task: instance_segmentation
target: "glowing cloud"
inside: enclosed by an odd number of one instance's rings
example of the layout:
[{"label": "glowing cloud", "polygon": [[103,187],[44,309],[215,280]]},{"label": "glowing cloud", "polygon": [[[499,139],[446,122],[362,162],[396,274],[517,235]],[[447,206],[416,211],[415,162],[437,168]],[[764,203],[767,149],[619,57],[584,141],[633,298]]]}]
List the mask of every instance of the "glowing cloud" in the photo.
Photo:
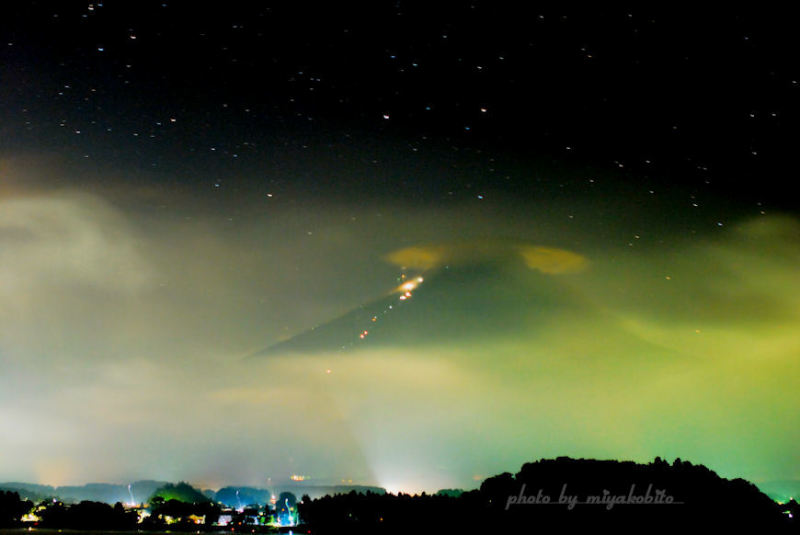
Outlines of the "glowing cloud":
[{"label": "glowing cloud", "polygon": [[519,251],[525,263],[529,268],[538,270],[544,273],[549,274],[575,273],[584,270],[588,264],[586,258],[576,253],[566,250],[547,247],[535,246],[520,246]]},{"label": "glowing cloud", "polygon": [[516,243],[488,241],[477,241],[466,243],[427,245],[413,246],[394,251],[384,257],[386,261],[404,269],[426,271],[438,268],[447,263],[459,264],[479,260],[490,260],[508,256],[519,256],[528,268],[537,270],[546,274],[559,274],[580,272],[588,266],[588,261],[584,256],[568,250],[550,247]]},{"label": "glowing cloud", "polygon": [[452,254],[452,247],[440,245],[431,245],[427,246],[414,246],[398,250],[386,255],[385,260],[392,264],[409,269],[416,269],[425,271],[436,268],[443,264]]}]

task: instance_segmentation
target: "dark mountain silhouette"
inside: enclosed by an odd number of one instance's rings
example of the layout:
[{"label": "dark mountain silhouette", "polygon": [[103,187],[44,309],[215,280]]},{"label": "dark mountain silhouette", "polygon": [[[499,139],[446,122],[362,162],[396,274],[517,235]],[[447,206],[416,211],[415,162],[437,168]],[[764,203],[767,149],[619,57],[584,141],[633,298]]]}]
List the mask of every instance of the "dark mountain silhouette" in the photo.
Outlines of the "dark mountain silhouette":
[{"label": "dark mountain silhouette", "polygon": [[348,484],[340,485],[295,481],[289,481],[275,485],[273,491],[264,488],[248,487],[238,487],[232,486],[224,487],[214,493],[205,493],[211,499],[228,507],[239,508],[255,504],[262,506],[270,502],[271,498],[285,492],[289,492],[298,496],[305,495],[314,498],[330,495],[346,494],[353,492],[364,494],[368,493],[385,494],[386,490],[382,487]]},{"label": "dark mountain silhouette", "polygon": [[[718,532],[749,530],[760,533],[791,533],[798,528],[779,505],[762,493],[752,484],[741,479],[726,480],[705,467],[676,459],[672,465],[658,458],[651,464],[563,458],[526,463],[516,475],[506,473],[487,479],[478,490],[467,492],[456,498],[438,495],[347,495],[302,501],[299,513],[313,533],[321,535],[340,533],[511,533],[595,531],[599,528],[620,529],[624,532]],[[574,505],[570,506],[569,496],[576,496]]]},{"label": "dark mountain silhouette", "polygon": [[331,485],[311,484],[295,483],[278,486],[280,492],[290,492],[299,496],[306,495],[312,498],[316,498],[325,496],[342,495],[354,492],[358,494],[365,494],[369,493],[379,495],[383,495],[387,493],[385,489],[380,487],[361,485]]},{"label": "dark mountain silhouette", "polygon": [[0,483],[0,492],[4,492],[15,493],[21,497],[21,499],[36,502],[58,498],[54,492],[54,488],[44,485],[30,484],[19,482],[9,482],[5,483]]},{"label": "dark mountain silhouette", "polygon": [[[0,483],[0,491],[16,492],[22,500],[29,500],[36,503],[46,500],[57,500],[66,503],[78,503],[82,501],[102,502],[113,505],[118,502],[139,504],[148,502],[152,495],[163,495],[166,501],[173,499],[191,502],[202,498],[231,507],[238,508],[256,504],[262,506],[269,502],[273,494],[277,495],[285,491],[300,495],[306,494],[314,498],[327,495],[344,494],[351,492],[385,494],[386,490],[380,487],[352,484],[343,485],[288,481],[278,485],[272,490],[264,488],[243,486],[226,486],[216,491],[209,489],[197,490],[184,483],[175,484],[159,481],[143,480],[130,484],[130,491],[127,484],[115,484],[93,483],[80,486],[66,486],[56,487],[31,483],[15,482]],[[180,490],[187,486],[193,490],[186,493]]]},{"label": "dark mountain silhouette", "polygon": [[250,358],[295,353],[345,352],[366,348],[389,346],[413,347],[432,343],[493,337],[518,332],[527,332],[536,327],[536,317],[544,317],[564,307],[579,306],[578,301],[572,301],[568,292],[558,280],[559,276],[530,269],[518,255],[497,255],[471,260],[460,259],[458,264],[444,266],[424,273],[423,282],[418,282],[419,276],[411,275],[403,281],[416,285],[407,296],[399,289],[357,307],[340,316],[257,352]]},{"label": "dark mountain silhouette", "polygon": [[249,487],[240,487],[229,486],[221,488],[211,495],[207,494],[213,500],[227,507],[239,508],[254,504],[261,506],[265,504],[269,503],[272,493],[268,489]]},{"label": "dark mountain silhouette", "polygon": [[79,486],[62,486],[56,487],[31,483],[17,482],[0,483],[0,490],[9,490],[18,492],[21,496],[36,502],[46,499],[53,498],[69,503],[77,503],[81,501],[92,501],[113,504],[117,502],[128,503],[132,501],[136,503],[143,503],[157,489],[167,484],[168,482],[147,480],[142,480],[131,483],[129,488],[128,484],[91,483]]},{"label": "dark mountain silhouette", "polygon": [[[334,534],[517,533],[615,529],[624,532],[722,532],[797,533],[800,529],[800,506],[794,500],[779,505],[744,479],[725,480],[706,467],[677,459],[672,464],[657,458],[651,463],[560,458],[525,463],[517,474],[505,473],[486,479],[479,489],[465,492],[450,490],[416,496],[356,491],[313,498],[306,492],[298,505],[300,517],[310,532],[319,535]],[[49,501],[46,510],[40,512],[42,527],[58,529],[130,529],[135,526],[136,513],[125,509],[120,502],[113,505],[85,500],[73,505]],[[195,530],[196,526],[189,517],[194,515],[204,518],[209,530],[222,510],[189,484],[164,485],[151,501],[152,515],[140,529],[161,530],[167,516],[181,519],[181,526]],[[0,527],[18,527],[22,516],[35,505],[14,492],[0,491]],[[248,491],[250,497],[264,497],[268,490],[249,487],[227,487],[225,492]],[[297,493],[304,488],[344,490],[350,486],[306,485],[292,481]],[[38,491],[47,491],[49,486],[29,485]],[[289,491],[281,491],[281,496],[289,496]]]}]

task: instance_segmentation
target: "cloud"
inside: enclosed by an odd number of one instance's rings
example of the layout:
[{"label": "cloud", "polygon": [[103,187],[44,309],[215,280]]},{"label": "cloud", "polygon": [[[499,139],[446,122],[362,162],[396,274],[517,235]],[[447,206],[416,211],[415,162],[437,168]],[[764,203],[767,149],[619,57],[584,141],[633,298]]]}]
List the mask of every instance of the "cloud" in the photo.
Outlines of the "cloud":
[{"label": "cloud", "polygon": [[[691,458],[731,476],[794,473],[797,436],[790,417],[797,412],[800,300],[798,221],[793,215],[738,219],[721,230],[686,237],[663,230],[648,246],[626,247],[628,229],[614,219],[578,226],[552,206],[550,212],[500,203],[494,211],[462,204],[428,210],[414,206],[325,202],[263,204],[240,197],[229,203],[209,197],[195,203],[185,191],[170,192],[152,181],[130,188],[116,179],[112,195],[48,189],[44,180],[28,191],[22,179],[0,193],[0,414],[13,428],[4,435],[0,473],[9,478],[57,482],[147,477],[264,484],[264,478],[294,472],[334,478],[352,476],[406,488],[474,485],[474,474],[491,475],[545,455],[619,456],[647,460],[657,455]],[[242,356],[380,299],[395,300],[402,268],[427,272],[407,303],[386,317],[397,324],[372,328],[363,349],[344,353],[328,347],[244,361]]]},{"label": "cloud", "polygon": [[11,295],[46,289],[50,291],[67,290],[78,288],[117,293],[132,293],[140,290],[152,280],[152,273],[137,244],[140,240],[121,214],[110,205],[98,197],[74,194],[25,196],[0,199],[0,290],[7,299]]},{"label": "cloud", "polygon": [[527,267],[548,274],[574,273],[584,270],[588,263],[587,259],[578,253],[558,248],[511,242],[506,240],[485,239],[479,241],[411,246],[391,252],[384,257],[386,261],[403,269],[426,271],[440,268],[446,264],[461,264],[488,260],[503,261],[516,257],[522,259]]},{"label": "cloud", "polygon": [[547,274],[576,273],[586,269],[588,262],[586,258],[576,253],[569,251],[550,247],[534,246],[520,246],[520,252],[527,266],[532,269],[535,269]]}]

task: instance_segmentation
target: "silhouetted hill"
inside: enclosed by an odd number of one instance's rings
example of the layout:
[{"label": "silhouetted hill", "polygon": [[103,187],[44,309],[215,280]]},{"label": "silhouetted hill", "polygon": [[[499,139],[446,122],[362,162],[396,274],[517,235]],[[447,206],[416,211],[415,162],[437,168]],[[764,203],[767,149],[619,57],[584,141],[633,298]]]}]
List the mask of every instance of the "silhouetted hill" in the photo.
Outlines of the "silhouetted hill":
[{"label": "silhouetted hill", "polygon": [[113,504],[117,502],[128,503],[132,502],[139,503],[145,502],[150,495],[157,489],[167,484],[167,482],[146,480],[131,482],[130,487],[126,484],[91,483],[79,486],[64,486],[56,487],[31,483],[17,482],[0,483],[0,490],[9,490],[18,492],[22,497],[37,502],[45,499],[56,498],[67,503],[77,503],[83,501],[92,501]]},{"label": "silhouetted hill", "polygon": [[277,485],[272,490],[258,487],[234,486],[223,487],[217,491],[204,490],[203,493],[212,500],[228,507],[238,508],[255,504],[262,506],[270,502],[272,495],[276,496],[283,492],[290,492],[298,496],[306,495],[312,498],[316,498],[328,495],[346,494],[352,491],[364,494],[368,492],[379,494],[385,494],[386,490],[380,487],[348,484],[344,485],[331,485],[302,482],[288,481]]},{"label": "silhouetted hill", "polygon": [[379,495],[386,494],[386,490],[382,487],[378,487],[362,485],[321,485],[296,483],[294,484],[287,484],[278,486],[279,492],[290,492],[298,496],[306,495],[313,499],[325,496],[343,495],[353,492],[360,494],[364,494],[371,493]]},{"label": "silhouetted hill", "polygon": [[659,459],[650,464],[563,458],[526,463],[516,475],[505,473],[487,479],[478,490],[467,492],[456,498],[444,496],[360,495],[352,494],[307,501],[300,505],[300,513],[313,532],[321,535],[339,533],[519,533],[588,530],[611,528],[640,533],[657,531],[694,532],[705,530],[711,532],[751,530],[760,533],[790,532],[797,528],[779,506],[750,483],[742,479],[726,480],[703,466],[677,460],[671,464]]},{"label": "silhouetted hill", "polygon": [[30,484],[19,482],[8,482],[4,483],[0,483],[0,491],[15,492],[24,500],[29,500],[33,502],[39,502],[53,498],[57,498],[53,487],[42,485]]},{"label": "silhouetted hill", "polygon": [[155,490],[148,500],[152,504],[154,498],[161,498],[164,502],[168,502],[174,500],[185,503],[192,504],[208,503],[213,501],[199,490],[184,482],[180,482],[177,484],[168,483]]},{"label": "silhouetted hill", "polygon": [[[166,501],[173,499],[190,503],[200,503],[201,497],[207,501],[219,502],[228,507],[238,508],[254,504],[262,506],[268,503],[273,493],[277,495],[285,491],[294,493],[298,496],[305,495],[315,498],[327,495],[344,494],[351,492],[385,494],[386,490],[380,487],[361,485],[329,485],[289,481],[278,485],[272,490],[258,487],[236,486],[227,486],[215,491],[210,489],[198,490],[185,483],[174,484],[162,481],[142,480],[129,484],[116,484],[94,483],[78,486],[64,486],[56,487],[31,483],[15,482],[0,483],[0,490],[19,493],[20,497],[37,503],[55,498],[66,503],[78,503],[82,501],[91,501],[111,504],[120,503],[146,503],[153,496],[161,492]],[[193,490],[188,492],[184,486]]]},{"label": "silhouetted hill", "polygon": [[249,487],[240,487],[228,486],[220,489],[213,494],[212,499],[228,507],[239,508],[254,504],[263,505],[269,503],[272,493],[268,489]]}]

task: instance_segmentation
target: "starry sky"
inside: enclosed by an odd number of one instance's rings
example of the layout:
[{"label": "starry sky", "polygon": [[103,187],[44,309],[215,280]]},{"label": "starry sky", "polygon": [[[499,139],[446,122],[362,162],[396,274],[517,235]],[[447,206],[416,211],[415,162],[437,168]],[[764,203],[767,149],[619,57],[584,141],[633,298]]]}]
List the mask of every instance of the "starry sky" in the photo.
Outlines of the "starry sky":
[{"label": "starry sky", "polygon": [[207,5],[167,0],[162,2],[27,2],[3,7],[0,35],[0,479],[57,484],[149,478],[189,481],[205,487],[276,482],[296,473],[324,483],[351,481],[410,491],[476,487],[484,478],[539,458],[563,455],[648,461],[657,455],[705,464],[722,475],[760,481],[800,478],[796,416],[800,407],[800,221],[793,189],[800,115],[799,37],[787,12],[762,10],[600,9],[583,11],[500,2],[372,2],[370,6],[229,2]]}]

